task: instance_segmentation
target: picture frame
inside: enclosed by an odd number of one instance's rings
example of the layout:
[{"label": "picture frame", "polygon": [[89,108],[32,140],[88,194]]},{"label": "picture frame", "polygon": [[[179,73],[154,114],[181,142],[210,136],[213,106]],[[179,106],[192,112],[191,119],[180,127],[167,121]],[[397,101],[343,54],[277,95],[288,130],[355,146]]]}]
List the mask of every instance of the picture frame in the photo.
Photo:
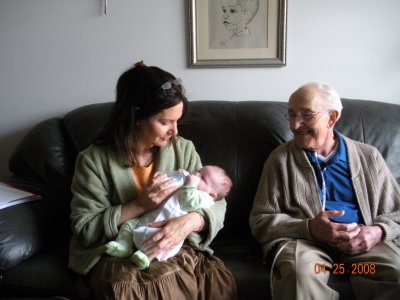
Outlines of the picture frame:
[{"label": "picture frame", "polygon": [[[189,0],[189,14],[188,19],[189,27],[189,67],[193,68],[200,67],[279,67],[286,66],[286,37],[287,15],[287,0]],[[237,22],[238,18],[243,18],[242,22]]]}]

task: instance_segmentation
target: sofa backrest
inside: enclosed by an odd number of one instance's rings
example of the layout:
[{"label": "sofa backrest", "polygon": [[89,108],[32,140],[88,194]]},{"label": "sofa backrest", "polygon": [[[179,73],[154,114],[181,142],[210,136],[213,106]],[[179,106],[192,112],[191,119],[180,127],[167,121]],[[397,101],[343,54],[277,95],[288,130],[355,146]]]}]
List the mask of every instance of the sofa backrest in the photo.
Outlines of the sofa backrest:
[{"label": "sofa backrest", "polygon": [[[280,144],[291,139],[292,135],[284,115],[287,111],[287,104],[283,102],[265,101],[194,101],[190,103],[190,119],[179,127],[180,135],[193,141],[202,159],[203,164],[216,164],[226,169],[233,181],[234,186],[227,199],[228,205],[225,226],[219,237],[242,234],[249,237],[248,218],[264,162],[272,150]],[[70,183],[73,173],[75,160],[78,153],[89,145],[91,139],[97,134],[104,124],[113,103],[98,103],[77,108],[61,118],[46,120],[31,130],[21,141],[10,158],[10,169],[16,178],[28,178],[46,193],[52,201],[59,202],[61,207],[68,206],[71,198]],[[343,99],[344,110],[337,126],[338,131],[351,138],[374,145],[380,150],[399,184],[400,181],[400,105],[372,101]],[[68,210],[64,217],[68,220]]]}]

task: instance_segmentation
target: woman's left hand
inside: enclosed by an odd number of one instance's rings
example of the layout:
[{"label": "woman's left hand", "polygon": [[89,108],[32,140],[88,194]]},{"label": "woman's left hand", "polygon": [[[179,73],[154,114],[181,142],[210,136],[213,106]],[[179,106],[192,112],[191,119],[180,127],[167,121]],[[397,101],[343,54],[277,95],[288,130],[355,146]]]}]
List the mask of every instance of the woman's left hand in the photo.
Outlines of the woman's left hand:
[{"label": "woman's left hand", "polygon": [[146,253],[149,258],[152,259],[162,253],[167,253],[176,246],[185,240],[188,235],[192,232],[201,230],[204,221],[202,216],[195,212],[191,212],[185,215],[154,223],[147,224],[149,227],[156,228],[160,228],[160,230],[141,244],[141,249],[146,249]]}]

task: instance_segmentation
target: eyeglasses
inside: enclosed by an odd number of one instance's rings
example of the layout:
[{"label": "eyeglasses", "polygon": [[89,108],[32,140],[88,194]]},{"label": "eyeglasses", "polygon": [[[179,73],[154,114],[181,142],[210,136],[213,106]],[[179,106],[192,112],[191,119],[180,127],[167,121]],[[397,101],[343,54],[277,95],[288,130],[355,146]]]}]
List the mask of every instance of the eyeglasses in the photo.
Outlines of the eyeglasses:
[{"label": "eyeglasses", "polygon": [[323,114],[330,110],[329,109],[325,109],[325,110],[318,112],[301,112],[297,113],[291,112],[287,114],[285,114],[285,118],[290,121],[299,120],[309,121],[315,118],[318,114]]},{"label": "eyeglasses", "polygon": [[165,90],[171,89],[173,85],[176,86],[177,86],[182,84],[182,80],[179,78],[177,78],[171,81],[168,81],[161,85],[160,89]]}]

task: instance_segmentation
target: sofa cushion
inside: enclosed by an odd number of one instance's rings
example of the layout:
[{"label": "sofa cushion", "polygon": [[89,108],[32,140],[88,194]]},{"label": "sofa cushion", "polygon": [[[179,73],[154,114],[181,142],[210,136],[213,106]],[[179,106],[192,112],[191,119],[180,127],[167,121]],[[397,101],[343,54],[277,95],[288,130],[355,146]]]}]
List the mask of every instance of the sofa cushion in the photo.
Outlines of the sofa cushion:
[{"label": "sofa cushion", "polygon": [[73,158],[66,136],[64,127],[62,125],[61,118],[53,118],[44,121],[35,126],[18,144],[11,155],[9,163],[10,171],[19,177],[32,178],[38,184],[45,187],[46,194],[57,196],[52,198],[55,201],[68,203],[71,196],[70,189],[70,184],[74,166],[72,162]]},{"label": "sofa cushion", "polygon": [[241,240],[239,244],[236,237],[232,236],[223,240],[214,240],[212,246],[216,256],[223,260],[224,264],[229,268],[233,275],[237,286],[240,300],[269,299],[270,292],[268,282],[269,266],[263,262],[263,257],[261,248],[257,242],[249,236]]},{"label": "sofa cushion", "polygon": [[202,160],[203,165],[210,164],[216,164],[225,169],[233,181],[233,187],[227,199],[227,211],[223,230],[219,233],[217,239],[229,238],[234,235],[238,240],[251,235],[248,219],[249,214],[264,162],[269,154],[274,148],[292,137],[286,120],[283,116],[287,111],[287,104],[280,102],[248,101],[192,101],[190,105],[190,118],[179,127],[179,134],[188,139],[192,140]]},{"label": "sofa cushion", "polygon": [[0,210],[0,270],[6,270],[15,266],[22,261],[26,259],[34,254],[39,252],[43,247],[44,242],[43,225],[44,216],[42,216],[40,205],[36,202],[30,202],[13,206]]},{"label": "sofa cushion", "polygon": [[68,244],[64,241],[51,245],[42,251],[23,261],[13,268],[3,273],[0,285],[0,298],[7,297],[7,299],[13,299],[17,296],[32,299],[40,298],[53,299],[46,297],[62,296],[74,299],[74,295],[76,276],[71,270],[67,268],[68,250]]},{"label": "sofa cushion", "polygon": [[336,128],[340,133],[353,139],[362,142],[372,145],[378,149],[382,155],[397,182],[400,184],[400,128],[399,123],[400,105],[375,101],[348,99],[342,99],[343,108],[342,115],[337,124]]},{"label": "sofa cushion", "polygon": [[75,159],[76,155],[90,145],[92,141],[100,132],[104,126],[113,105],[113,102],[108,102],[104,103],[95,103],[76,108],[65,115],[63,119],[63,126],[65,129],[67,137],[71,146],[71,158]]}]

